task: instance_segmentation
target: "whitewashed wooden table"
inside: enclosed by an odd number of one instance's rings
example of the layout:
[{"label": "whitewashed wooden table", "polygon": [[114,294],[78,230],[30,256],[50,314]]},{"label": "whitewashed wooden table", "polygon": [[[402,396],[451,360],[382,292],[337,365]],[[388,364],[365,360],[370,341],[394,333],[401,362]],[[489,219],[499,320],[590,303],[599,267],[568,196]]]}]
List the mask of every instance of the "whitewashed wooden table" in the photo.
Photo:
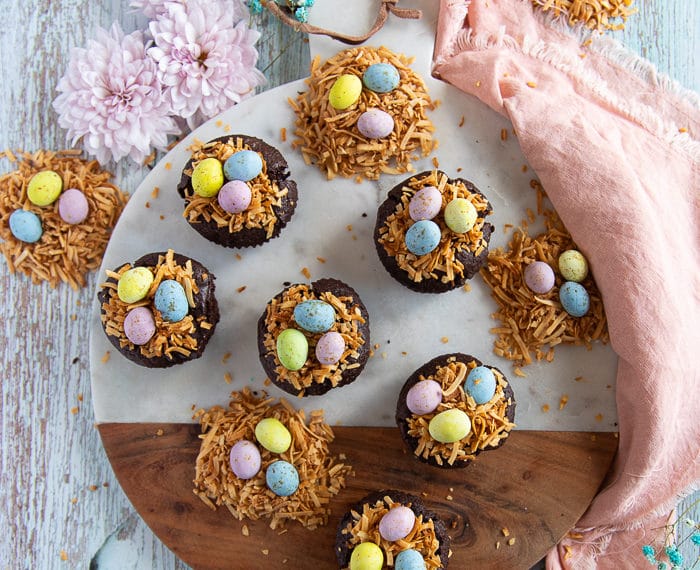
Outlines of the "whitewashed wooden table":
[{"label": "whitewashed wooden table", "polygon": [[[67,287],[32,286],[26,278],[10,274],[4,261],[0,263],[2,342],[2,409],[0,467],[0,527],[0,569],[92,568],[129,570],[186,568],[150,531],[135,512],[114,477],[93,423],[88,358],[88,322],[97,277],[93,274],[84,289],[76,292]],[[127,0],[92,2],[86,0],[42,1],[0,0],[4,23],[0,37],[0,134],[0,149],[63,149],[67,143],[50,104],[72,46],[84,46],[97,26],[107,27],[118,20],[126,32],[145,27],[146,20],[129,7]],[[639,12],[616,37],[689,89],[700,90],[700,2],[683,0],[638,0]],[[259,64],[272,87],[303,77],[308,71],[308,47],[303,36],[290,31],[269,16],[253,17],[253,25],[261,31]],[[108,167],[115,175],[116,184],[132,193],[148,171],[126,161]],[[6,163],[1,166],[3,172],[11,167]]]}]

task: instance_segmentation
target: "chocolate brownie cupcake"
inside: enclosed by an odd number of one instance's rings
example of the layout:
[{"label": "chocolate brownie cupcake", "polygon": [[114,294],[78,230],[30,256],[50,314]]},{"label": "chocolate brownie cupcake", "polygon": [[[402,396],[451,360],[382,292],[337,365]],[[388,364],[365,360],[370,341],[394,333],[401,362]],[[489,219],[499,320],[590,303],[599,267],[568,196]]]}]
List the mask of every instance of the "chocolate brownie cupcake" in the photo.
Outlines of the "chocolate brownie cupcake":
[{"label": "chocolate brownie cupcake", "polygon": [[291,179],[286,160],[278,150],[260,139],[240,134],[235,134],[217,138],[193,148],[192,157],[184,167],[178,190],[185,201],[184,216],[190,225],[208,240],[227,247],[238,248],[257,246],[277,237],[294,213],[298,197],[296,183]]},{"label": "chocolate brownie cupcake", "polygon": [[392,189],[378,210],[374,236],[376,249],[381,261],[389,273],[399,282],[414,291],[426,293],[442,293],[459,287],[474,276],[486,262],[488,255],[488,245],[494,227],[484,219],[493,211],[489,201],[471,182],[460,178],[451,179],[441,170],[421,172],[404,181]]},{"label": "chocolate brownie cupcake", "polygon": [[436,514],[428,510],[420,498],[397,490],[382,490],[368,495],[351,508],[340,521],[336,535],[335,549],[339,567],[343,569],[351,568],[353,558],[371,559],[377,568],[393,568],[397,567],[412,568],[422,567],[433,568],[447,568],[451,540],[445,525]]},{"label": "chocolate brownie cupcake", "polygon": [[435,466],[446,468],[464,467],[474,460],[480,452],[500,447],[505,441],[513,427],[516,406],[513,390],[506,378],[497,368],[485,365],[472,356],[460,353],[440,355],[431,360],[413,373],[404,384],[397,401],[396,420],[402,437],[407,445],[418,459]]},{"label": "chocolate brownie cupcake", "polygon": [[370,344],[369,315],[357,292],[345,283],[336,279],[326,278],[311,283],[291,285],[274,297],[268,304],[258,323],[258,345],[260,360],[265,371],[271,381],[286,392],[300,396],[324,394],[331,389],[351,383],[361,373],[369,356]]},{"label": "chocolate brownie cupcake", "polygon": [[195,359],[201,356],[219,320],[219,309],[215,294],[215,276],[197,261],[169,250],[165,252],[150,253],[141,257],[132,264],[127,263],[107,273],[108,280],[99,287],[98,298],[101,304],[101,322],[108,339],[126,358],[140,365],[151,368],[164,368]]}]

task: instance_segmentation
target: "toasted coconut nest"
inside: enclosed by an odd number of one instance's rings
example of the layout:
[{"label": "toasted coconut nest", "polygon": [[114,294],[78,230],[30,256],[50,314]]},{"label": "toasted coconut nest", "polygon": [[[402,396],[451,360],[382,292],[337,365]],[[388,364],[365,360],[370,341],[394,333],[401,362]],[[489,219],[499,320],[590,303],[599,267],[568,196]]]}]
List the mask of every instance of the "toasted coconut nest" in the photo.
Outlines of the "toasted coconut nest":
[{"label": "toasted coconut nest", "polygon": [[[88,272],[99,268],[111,233],[128,199],[128,195],[109,182],[112,174],[102,169],[96,160],[89,161],[81,158],[82,152],[77,150],[48,151],[40,150],[33,154],[18,151],[18,156],[8,150],[0,154],[16,164],[17,169],[0,176],[0,238],[4,241],[0,245],[0,249],[6,258],[10,271],[24,273],[36,284],[46,280],[53,289],[61,282],[67,283],[75,290],[85,286]],[[69,224],[61,219],[58,210],[58,200],[49,206],[39,207],[29,201],[26,190],[29,182],[34,175],[43,170],[53,170],[61,176],[64,189],[77,188],[83,192],[89,204],[88,216],[80,224]],[[44,231],[37,243],[26,243],[15,238],[9,227],[9,217],[17,209],[30,210],[39,216]]]},{"label": "toasted coconut nest", "polygon": [[[544,216],[546,231],[534,237],[529,235],[526,227],[515,230],[506,250],[499,248],[490,252],[486,266],[481,270],[481,276],[490,287],[492,296],[499,308],[492,316],[501,322],[500,326],[491,328],[490,332],[496,335],[493,352],[512,361],[515,366],[521,367],[536,361],[553,361],[555,347],[560,344],[585,345],[590,351],[593,342],[597,341],[608,344],[609,336],[602,298],[591,273],[582,282],[590,297],[590,310],[582,317],[573,317],[564,310],[559,300],[559,290],[565,281],[557,271],[559,255],[569,249],[579,249],[555,212],[543,207],[545,194],[538,182],[533,180],[531,186],[537,191],[538,213]],[[555,284],[552,290],[545,294],[534,294],[524,282],[524,270],[528,264],[535,261],[543,261],[555,269]]]},{"label": "toasted coconut nest", "polygon": [[564,16],[571,27],[582,23],[588,28],[599,31],[608,30],[619,30],[624,29],[627,18],[638,11],[636,7],[631,7],[633,0],[531,0],[534,7],[545,12],[551,11],[556,16]]},{"label": "toasted coconut nest", "polygon": [[[436,368],[434,374],[420,375],[419,380],[431,379],[439,383],[443,390],[443,401],[433,413],[422,415],[411,414],[406,420],[408,425],[408,435],[415,440],[414,454],[425,460],[433,459],[438,466],[453,466],[457,462],[473,461],[480,451],[498,447],[516,425],[509,418],[509,408],[513,403],[512,398],[507,394],[508,382],[498,369],[490,367],[496,379],[496,392],[489,402],[479,405],[463,390],[463,384],[470,370],[481,364],[475,359],[464,362],[453,356],[447,359],[447,364]],[[454,443],[441,443],[432,438],[429,432],[429,422],[439,413],[451,408],[458,408],[467,414],[471,421],[472,429],[466,437]]]},{"label": "toasted coconut nest", "polygon": [[[322,64],[318,56],[312,61],[310,77],[305,81],[309,89],[289,101],[296,114],[293,147],[300,148],[306,164],[315,164],[331,179],[337,176],[376,179],[382,174],[400,174],[412,171],[411,161],[417,158],[416,151],[426,157],[438,146],[433,137],[434,128],[425,111],[435,109],[437,105],[428,94],[423,80],[409,67],[413,60],[383,47],[375,48],[363,46],[342,51]],[[364,87],[358,101],[349,108],[341,111],[334,109],[329,102],[329,92],[337,77],[350,73],[361,78],[368,66],[381,62],[392,63],[400,73],[400,84],[390,93],[375,93]],[[368,108],[378,108],[390,114],[395,120],[394,130],[388,137],[381,139],[366,139],[357,128],[357,120]]]},{"label": "toasted coconut nest", "polygon": [[[276,402],[263,391],[258,398],[247,388],[240,392],[232,392],[228,409],[216,406],[206,411],[202,409],[196,412],[193,419],[199,420],[202,430],[200,451],[197,457],[193,492],[212,509],[224,505],[237,520],[267,518],[271,529],[283,529],[289,520],[296,521],[306,528],[312,530],[327,523],[330,512],[329,502],[345,485],[346,479],[352,472],[352,467],[329,454],[329,445],[334,439],[333,431],[323,420],[323,410],[311,411],[308,421],[303,410],[295,410],[284,398]],[[275,454],[259,445],[262,460],[260,472],[250,480],[239,479],[231,470],[229,458],[230,451],[234,444],[243,439],[256,442],[254,430],[258,422],[272,416],[283,423],[291,433],[292,441],[290,448],[282,454]],[[266,486],[265,473],[267,466],[280,459],[287,461],[297,469],[300,481],[298,491],[287,497],[279,497]]]}]

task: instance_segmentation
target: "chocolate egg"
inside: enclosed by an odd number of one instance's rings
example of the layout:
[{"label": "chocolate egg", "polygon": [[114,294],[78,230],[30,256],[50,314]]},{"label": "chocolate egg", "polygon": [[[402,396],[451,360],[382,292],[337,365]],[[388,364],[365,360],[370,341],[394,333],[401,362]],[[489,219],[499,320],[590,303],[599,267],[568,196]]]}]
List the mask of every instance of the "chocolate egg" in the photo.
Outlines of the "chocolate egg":
[{"label": "chocolate egg", "polygon": [[587,313],[590,307],[590,298],[588,293],[584,287],[579,283],[568,281],[561,286],[559,293],[559,299],[565,311],[570,315],[576,317],[582,317]]},{"label": "chocolate egg", "polygon": [[455,198],[449,202],[445,208],[444,218],[446,224],[453,232],[461,234],[470,231],[476,222],[478,214],[473,204],[468,200],[464,198]]},{"label": "chocolate egg", "polygon": [[394,570],[426,570],[426,563],[421,553],[413,549],[408,549],[399,552],[394,561]]},{"label": "chocolate egg", "polygon": [[117,287],[117,291],[119,299],[124,302],[129,304],[138,302],[146,297],[154,280],[153,274],[147,267],[135,267],[126,271],[120,276]]},{"label": "chocolate egg", "polygon": [[357,125],[358,129],[362,135],[370,139],[378,139],[387,137],[393,132],[395,124],[392,116],[384,111],[375,108],[371,108],[366,111],[358,118]]},{"label": "chocolate egg", "polygon": [[273,491],[276,495],[284,497],[292,495],[298,489],[299,483],[299,475],[295,467],[291,463],[281,460],[272,463],[267,467],[266,474],[266,483],[269,489]]},{"label": "chocolate egg", "polygon": [[318,341],[315,350],[315,354],[318,361],[324,365],[333,365],[340,361],[345,350],[346,346],[345,340],[341,334],[335,331],[329,331],[322,336]]},{"label": "chocolate egg", "polygon": [[250,150],[240,150],[231,155],[225,162],[223,166],[224,175],[229,180],[239,180],[244,182],[248,182],[260,174],[263,168],[263,163],[261,157],[257,152]]},{"label": "chocolate egg", "polygon": [[284,424],[276,418],[269,417],[262,420],[255,426],[255,436],[258,442],[266,449],[274,453],[284,453],[291,446],[291,434]]},{"label": "chocolate egg", "polygon": [[34,205],[41,206],[48,206],[57,200],[63,188],[63,180],[59,174],[50,170],[46,170],[35,174],[30,180],[27,186],[27,196]]},{"label": "chocolate egg", "polygon": [[89,212],[89,205],[85,194],[78,189],[72,188],[62,193],[58,201],[58,211],[62,220],[70,224],[77,224],[81,223],[86,219]]},{"label": "chocolate egg", "polygon": [[398,86],[400,79],[400,75],[396,67],[389,63],[380,62],[370,65],[365,71],[363,75],[362,81],[367,89],[379,93],[388,93]]},{"label": "chocolate egg", "polygon": [[415,514],[410,508],[403,506],[397,506],[390,509],[379,521],[379,532],[383,539],[391,542],[403,539],[410,533],[413,528],[415,521]]},{"label": "chocolate egg", "polygon": [[261,466],[261,455],[259,450],[253,442],[246,440],[240,440],[230,449],[230,465],[233,472],[238,478],[246,480],[255,477],[260,470]]},{"label": "chocolate egg", "polygon": [[534,261],[526,266],[524,273],[524,280],[527,287],[536,294],[544,294],[548,292],[554,287],[555,281],[555,275],[553,270],[549,264],[541,261]]},{"label": "chocolate egg", "polygon": [[130,310],[125,317],[123,326],[125,335],[134,345],[140,346],[145,344],[152,338],[156,331],[156,327],[153,315],[149,308],[141,306]]},{"label": "chocolate egg", "polygon": [[289,328],[283,331],[278,335],[276,343],[277,355],[280,362],[286,369],[294,371],[302,368],[308,356],[308,341],[303,333],[297,329]]},{"label": "chocolate egg", "polygon": [[567,250],[560,255],[558,261],[559,270],[562,275],[567,281],[580,282],[584,280],[588,274],[588,264],[586,258],[578,250]]},{"label": "chocolate egg", "polygon": [[35,243],[41,238],[43,231],[40,218],[33,212],[27,210],[17,209],[9,216],[9,224],[11,232],[15,238],[26,243]]},{"label": "chocolate egg", "polygon": [[160,312],[163,319],[170,322],[178,322],[185,318],[189,311],[189,306],[186,294],[182,285],[175,280],[170,279],[161,281],[156,291],[154,297],[154,306]]},{"label": "chocolate egg", "polygon": [[442,196],[439,190],[433,186],[426,186],[415,193],[409,202],[409,214],[412,220],[416,221],[425,220],[430,220],[437,216],[442,206]]},{"label": "chocolate egg", "polygon": [[191,181],[194,192],[203,197],[212,197],[216,195],[224,183],[224,178],[223,167],[220,161],[212,156],[199,162],[195,167],[192,173]]},{"label": "chocolate egg", "polygon": [[452,408],[439,413],[433,417],[429,423],[429,432],[432,437],[439,442],[444,443],[453,443],[467,436],[471,430],[471,421],[465,412],[457,408]]},{"label": "chocolate egg", "polygon": [[332,107],[337,110],[344,110],[350,107],[357,102],[362,91],[362,82],[359,77],[351,74],[346,74],[340,76],[336,79],[329,92],[329,102]]},{"label": "chocolate egg", "polygon": [[421,220],[414,223],[407,231],[405,237],[405,241],[407,249],[416,256],[421,256],[432,252],[439,244],[441,237],[441,231],[438,225],[434,222],[430,220]]},{"label": "chocolate egg", "polygon": [[333,326],[336,317],[335,310],[332,305],[324,301],[315,299],[311,299],[302,302],[296,305],[294,309],[294,318],[297,324],[305,330],[314,333],[322,333],[327,331]]},{"label": "chocolate egg", "polygon": [[418,415],[423,415],[428,414],[434,411],[442,401],[443,394],[441,385],[436,381],[427,379],[420,381],[413,385],[409,390],[406,396],[406,405],[411,412]]},{"label": "chocolate egg", "polygon": [[240,180],[231,180],[222,186],[217,196],[217,200],[222,209],[230,213],[240,213],[246,210],[250,205],[252,198],[252,193],[250,188],[247,183]]},{"label": "chocolate egg", "polygon": [[384,557],[383,552],[379,546],[372,542],[363,542],[354,547],[350,559],[349,570],[382,570],[384,563]]},{"label": "chocolate egg", "polygon": [[494,373],[489,367],[483,366],[477,366],[470,371],[464,383],[464,389],[473,399],[479,405],[489,402],[494,395],[496,390],[496,379]]}]

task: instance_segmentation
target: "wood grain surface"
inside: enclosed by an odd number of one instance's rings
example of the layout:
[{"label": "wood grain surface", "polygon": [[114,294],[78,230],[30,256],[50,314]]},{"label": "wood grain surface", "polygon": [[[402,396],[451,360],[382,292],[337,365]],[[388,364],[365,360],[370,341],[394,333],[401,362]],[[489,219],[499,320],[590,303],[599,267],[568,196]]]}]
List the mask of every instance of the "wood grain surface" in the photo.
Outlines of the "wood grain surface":
[{"label": "wood grain surface", "polygon": [[[182,570],[188,567],[155,537],[138,516],[117,483],[93,422],[87,354],[89,313],[95,286],[94,273],[85,288],[76,292],[67,287],[32,286],[27,279],[10,274],[4,261],[0,262],[0,318],[3,333],[1,351],[2,391],[0,473],[0,527],[6,534],[0,542],[0,569],[30,568],[35,569],[72,568]],[[117,20],[127,32],[144,28],[147,21],[128,6],[128,0],[65,0],[60,2],[0,0],[3,24],[0,34],[0,134],[0,148],[31,150],[63,148],[68,145],[51,106],[57,82],[65,69],[71,47],[85,45],[97,26],[108,27]],[[700,2],[683,0],[637,0],[639,11],[616,37],[688,88],[700,90]],[[264,15],[253,20],[260,32],[260,64],[272,87],[307,75],[309,50],[303,38]],[[128,161],[108,165],[122,189],[133,192],[148,170]],[[2,172],[9,170],[10,164],[2,163]]]},{"label": "wood grain surface", "polygon": [[[443,519],[452,538],[450,568],[526,568],[537,562],[574,524],[596,492],[617,447],[616,435],[603,433],[515,431],[498,451],[480,454],[476,462],[464,469],[440,469],[420,463],[407,452],[396,428],[336,427],[331,453],[345,455],[356,474],[348,478],[347,487],[330,501],[332,514],[327,525],[311,532],[296,524],[288,524],[284,535],[270,529],[266,520],[237,522],[224,507],[212,512],[193,492],[194,464],[200,447],[199,426],[190,424],[100,424],[99,430],[120,484],[149,525],[180,558],[201,570],[266,567],[280,568],[286,558],[290,568],[332,568],[336,565],[333,545],[338,522],[352,504],[379,488],[397,489],[423,497],[427,505]],[[509,545],[501,529],[507,526],[513,545]],[[248,527],[251,536],[242,536],[243,523]],[[381,466],[377,465],[377,450],[381,450]]]}]

